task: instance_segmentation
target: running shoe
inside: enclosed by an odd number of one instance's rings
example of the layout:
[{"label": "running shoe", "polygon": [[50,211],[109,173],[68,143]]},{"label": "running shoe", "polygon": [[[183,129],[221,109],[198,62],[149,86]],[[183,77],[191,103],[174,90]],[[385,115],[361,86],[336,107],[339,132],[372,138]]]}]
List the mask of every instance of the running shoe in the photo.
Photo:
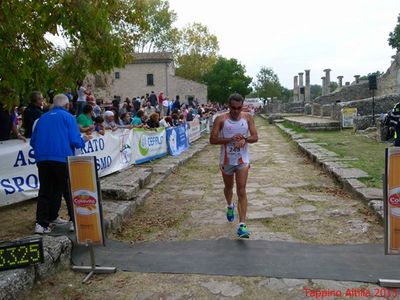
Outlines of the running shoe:
[{"label": "running shoe", "polygon": [[227,214],[226,214],[228,222],[233,222],[235,217],[234,212],[235,212],[235,208],[234,203],[232,207],[229,207],[228,205],[227,210]]},{"label": "running shoe", "polygon": [[74,232],[75,231],[74,224],[71,220],[70,223],[69,228],[69,232]]},{"label": "running shoe", "polygon": [[66,220],[61,218],[62,217],[59,217],[54,220],[49,222],[50,224],[50,226],[64,225],[70,222]]},{"label": "running shoe", "polygon": [[51,232],[52,231],[50,227],[44,227],[37,223],[36,222],[35,229],[35,233],[38,234],[46,234]]},{"label": "running shoe", "polygon": [[250,232],[248,230],[246,225],[245,224],[241,224],[238,229],[237,232],[239,238],[249,238],[250,234]]}]

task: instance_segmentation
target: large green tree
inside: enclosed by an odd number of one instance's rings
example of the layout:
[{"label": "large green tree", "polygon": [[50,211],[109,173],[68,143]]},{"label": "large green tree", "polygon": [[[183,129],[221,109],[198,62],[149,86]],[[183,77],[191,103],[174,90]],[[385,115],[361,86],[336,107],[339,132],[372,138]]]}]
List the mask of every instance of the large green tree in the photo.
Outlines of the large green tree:
[{"label": "large green tree", "polygon": [[[131,35],[136,35],[136,42],[133,46],[134,52],[148,52],[175,51],[176,47],[179,42],[179,32],[177,28],[172,25],[177,19],[177,15],[174,11],[170,9],[168,0],[148,0],[142,2],[141,11],[141,15],[145,22],[145,26],[135,32],[131,32]],[[127,26],[135,29],[135,26],[128,22]]]},{"label": "large green tree", "polygon": [[390,46],[398,51],[400,51],[400,13],[397,18],[397,24],[392,32],[389,33],[389,37],[388,42]]},{"label": "large green tree", "polygon": [[283,89],[279,81],[278,77],[271,68],[261,67],[260,71],[256,76],[256,81],[253,85],[257,96],[265,99],[274,97],[281,98]]},{"label": "large green tree", "polygon": [[[69,68],[75,68],[72,74],[81,78],[88,72],[103,71],[108,71],[117,66],[123,66],[127,58],[123,47],[124,43],[123,35],[128,36],[135,31],[130,32],[119,25],[124,22],[132,24],[139,30],[144,23],[139,14],[142,6],[141,1],[127,0],[106,0],[102,1],[92,0],[81,1],[77,0],[33,0],[29,1],[0,1],[0,100],[9,105],[14,104],[20,95],[25,96],[35,88],[44,91],[53,84],[52,88],[61,88],[66,85],[60,79],[69,75],[58,72],[64,69],[57,65],[69,64]],[[60,49],[44,36],[49,33],[62,36],[68,41],[69,49]]]},{"label": "large green tree", "polygon": [[202,76],[210,70],[217,60],[217,54],[219,49],[217,37],[209,32],[207,27],[199,23],[192,23],[181,30],[179,34],[179,40],[176,51],[176,62],[177,64],[176,75],[180,76],[184,78],[196,81],[201,81]]},{"label": "large green tree", "polygon": [[228,59],[220,56],[217,61],[208,72],[203,75],[203,82],[208,85],[208,99],[222,103],[227,102],[229,95],[233,93],[238,93],[244,96],[249,94],[252,90],[250,85],[252,78],[245,75],[246,70],[244,66],[240,64],[235,58]]}]

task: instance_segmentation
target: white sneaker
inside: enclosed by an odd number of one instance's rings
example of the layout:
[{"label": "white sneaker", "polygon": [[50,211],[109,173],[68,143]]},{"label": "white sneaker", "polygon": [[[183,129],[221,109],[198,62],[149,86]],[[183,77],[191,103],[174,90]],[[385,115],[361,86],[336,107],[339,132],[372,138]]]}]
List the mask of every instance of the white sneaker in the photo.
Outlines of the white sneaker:
[{"label": "white sneaker", "polygon": [[62,217],[58,217],[58,218],[52,221],[50,221],[50,226],[63,225],[67,224],[68,223],[70,222],[66,220],[61,218]]},{"label": "white sneaker", "polygon": [[72,221],[70,221],[69,232],[74,232],[75,231],[74,224]]},{"label": "white sneaker", "polygon": [[36,222],[35,229],[35,233],[40,234],[46,234],[51,232],[51,228],[49,227],[44,227],[37,223]]}]

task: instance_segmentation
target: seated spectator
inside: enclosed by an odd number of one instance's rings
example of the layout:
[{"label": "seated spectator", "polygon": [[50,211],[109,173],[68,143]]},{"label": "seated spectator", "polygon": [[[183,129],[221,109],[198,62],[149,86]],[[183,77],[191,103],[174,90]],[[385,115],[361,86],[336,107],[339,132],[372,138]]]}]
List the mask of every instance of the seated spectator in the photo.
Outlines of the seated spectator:
[{"label": "seated spectator", "polygon": [[92,117],[92,114],[93,108],[90,104],[86,104],[83,108],[83,113],[78,116],[77,121],[79,128],[81,133],[85,133],[90,135],[94,128]]},{"label": "seated spectator", "polygon": [[173,126],[172,119],[172,117],[171,116],[167,116],[163,118],[161,118],[161,120],[159,122],[160,127],[164,127],[165,128]]},{"label": "seated spectator", "polygon": [[130,124],[133,128],[138,128],[143,127],[143,123],[142,119],[144,115],[144,111],[143,110],[139,110],[136,114],[132,120]]},{"label": "seated spectator", "polygon": [[114,112],[111,110],[104,112],[104,128],[107,129],[111,129],[113,131],[118,130],[117,125],[114,120]]},{"label": "seated spectator", "polygon": [[187,121],[189,122],[194,120],[194,112],[192,108],[190,108],[188,112],[186,117],[186,121]]},{"label": "seated spectator", "polygon": [[176,126],[180,125],[179,119],[179,115],[177,113],[173,113],[171,116],[172,120],[172,126]]},{"label": "seated spectator", "polygon": [[159,120],[159,114],[155,112],[151,114],[148,121],[147,122],[148,127],[151,128],[158,128],[160,127]]},{"label": "seated spectator", "polygon": [[120,119],[122,127],[123,126],[129,126],[130,128],[131,124],[130,126],[131,120],[130,113],[127,112],[122,114]]},{"label": "seated spectator", "polygon": [[94,118],[94,130],[99,133],[99,134],[104,135],[105,133],[104,119],[100,116]]},{"label": "seated spectator", "polygon": [[156,112],[156,108],[153,106],[152,106],[150,102],[148,102],[144,110],[145,114],[148,116],[149,116],[155,112]]}]

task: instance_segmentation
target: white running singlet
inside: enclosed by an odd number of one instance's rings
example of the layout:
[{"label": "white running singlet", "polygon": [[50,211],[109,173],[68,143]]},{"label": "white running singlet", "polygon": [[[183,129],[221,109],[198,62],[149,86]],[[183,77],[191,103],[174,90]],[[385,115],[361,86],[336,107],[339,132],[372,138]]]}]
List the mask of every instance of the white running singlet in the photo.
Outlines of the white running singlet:
[{"label": "white running singlet", "polygon": [[[234,166],[242,164],[249,164],[248,145],[249,144],[245,143],[244,147],[240,148],[235,147],[235,142],[231,142],[226,144],[221,145],[220,165],[230,165]],[[231,138],[238,134],[244,135],[242,136],[247,137],[249,128],[248,123],[246,119],[241,116],[239,120],[234,121],[229,118],[229,114],[228,113],[224,115],[224,120],[222,129],[220,131],[220,137],[227,138]]]}]

